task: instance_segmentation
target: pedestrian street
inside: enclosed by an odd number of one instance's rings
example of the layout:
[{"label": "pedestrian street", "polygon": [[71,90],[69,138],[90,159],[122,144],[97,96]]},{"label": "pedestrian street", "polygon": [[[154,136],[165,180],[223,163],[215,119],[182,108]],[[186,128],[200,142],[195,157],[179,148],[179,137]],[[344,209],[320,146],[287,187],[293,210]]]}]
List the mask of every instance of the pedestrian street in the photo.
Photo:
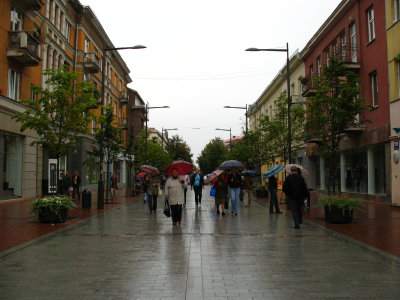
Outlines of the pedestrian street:
[{"label": "pedestrian street", "polygon": [[202,205],[196,208],[194,204],[194,193],[188,189],[188,203],[183,210],[182,226],[172,226],[172,220],[163,215],[164,196],[159,197],[157,214],[149,215],[148,205],[141,200],[118,207],[71,226],[67,229],[33,243],[22,249],[0,258],[0,299],[6,299],[400,299],[400,267],[398,263],[349,241],[339,239],[327,231],[305,220],[300,230],[294,230],[292,216],[286,213],[270,215],[267,205],[254,201],[248,209],[240,205],[238,216],[217,216],[214,206],[214,198],[209,197],[209,186],[203,192]]}]

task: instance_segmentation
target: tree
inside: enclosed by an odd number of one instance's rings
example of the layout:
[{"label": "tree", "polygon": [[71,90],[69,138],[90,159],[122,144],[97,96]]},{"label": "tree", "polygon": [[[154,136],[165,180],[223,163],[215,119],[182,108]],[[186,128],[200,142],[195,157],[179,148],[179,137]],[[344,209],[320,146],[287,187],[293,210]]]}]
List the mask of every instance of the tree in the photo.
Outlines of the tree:
[{"label": "tree", "polygon": [[[134,128],[135,127],[131,126],[126,143],[126,144],[123,148],[123,154],[127,162],[128,169],[127,176],[127,196],[132,196],[132,170],[134,167]],[[134,192],[136,186],[135,181],[133,181],[133,188]]]},{"label": "tree", "polygon": [[[120,153],[122,149],[123,140],[122,135],[122,129],[118,127],[114,120],[114,115],[111,106],[103,106],[104,113],[98,116],[97,122],[99,126],[95,131],[95,137],[96,141],[99,146],[94,149],[94,154],[102,160],[104,156],[107,164],[107,183],[110,183],[109,165],[115,161]],[[108,191],[109,184],[106,184],[106,201],[108,198]]]},{"label": "tree", "polygon": [[360,91],[359,83],[360,79],[358,75],[351,71],[347,71],[342,61],[336,55],[329,58],[329,65],[324,65],[322,76],[310,78],[315,94],[311,98],[307,104],[307,122],[306,126],[310,136],[319,138],[323,151],[325,151],[329,164],[328,194],[335,193],[336,189],[335,178],[339,178],[338,173],[338,163],[337,154],[339,150],[341,140],[348,129],[362,126],[366,121],[358,120],[358,115],[371,106],[362,104],[362,99],[359,97]]},{"label": "tree", "polygon": [[169,152],[173,159],[174,160],[183,160],[188,162],[193,163],[191,149],[183,139],[183,138],[178,135],[175,135],[171,137],[167,143],[166,148],[167,152]]},{"label": "tree", "polygon": [[[286,91],[281,93],[279,97],[274,102],[274,110],[272,120],[267,116],[263,116],[260,121],[260,127],[264,147],[268,150],[269,154],[265,158],[273,160],[275,155],[282,157],[285,162],[288,161],[289,155],[289,148],[288,141],[289,137],[288,122],[288,104]],[[296,145],[303,144],[305,128],[305,112],[304,108],[301,104],[300,106],[291,106],[291,142],[292,148]]]},{"label": "tree", "polygon": [[[50,156],[57,158],[57,168],[56,179],[58,183],[59,165],[59,161],[60,157],[66,155],[70,149],[75,148],[78,143],[82,138],[82,134],[89,134],[88,124],[92,120],[93,116],[90,110],[97,107],[97,101],[96,99],[97,91],[90,83],[83,81],[77,81],[82,74],[78,72],[69,72],[68,66],[64,66],[55,70],[51,69],[46,70],[43,74],[47,78],[46,82],[47,88],[43,88],[38,86],[32,86],[33,91],[37,99],[33,100],[20,100],[29,107],[23,114],[14,114],[12,118],[21,123],[21,132],[30,129],[34,130],[40,138],[31,144],[41,144],[48,152]],[[59,183],[57,186],[57,193],[61,192]]]},{"label": "tree", "polygon": [[216,169],[221,163],[227,159],[228,155],[228,151],[221,138],[214,138],[205,146],[201,152],[200,156],[198,157],[197,162],[202,172],[206,174],[210,173]]}]

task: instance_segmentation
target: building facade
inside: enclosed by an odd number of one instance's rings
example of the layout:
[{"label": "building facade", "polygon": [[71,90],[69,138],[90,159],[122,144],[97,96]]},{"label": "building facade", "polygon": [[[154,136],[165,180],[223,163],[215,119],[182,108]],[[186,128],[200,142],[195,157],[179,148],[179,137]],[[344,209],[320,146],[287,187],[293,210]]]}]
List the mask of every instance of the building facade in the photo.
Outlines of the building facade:
[{"label": "building facade", "polygon": [[[364,111],[359,117],[360,121],[370,121],[363,130],[355,130],[344,137],[340,146],[340,178],[337,183],[340,187],[342,192],[355,193],[360,197],[373,200],[390,201],[391,197],[390,178],[390,152],[389,133],[390,133],[387,55],[385,12],[385,1],[373,0],[343,0],[335,10],[311,39],[300,54],[305,64],[306,77],[320,76],[324,65],[329,63],[329,56],[333,54],[341,58],[345,63],[347,69],[356,72],[361,79],[361,96],[364,104],[370,104],[373,109]],[[323,153],[319,153],[317,145],[310,143],[307,146],[310,164],[309,165],[310,173],[318,175],[310,185],[317,190],[325,190],[328,171],[323,157]],[[309,97],[313,96],[312,80],[303,89],[303,97]]]},{"label": "building facade", "polygon": [[392,204],[400,207],[400,177],[399,150],[400,134],[399,130],[395,131],[394,128],[400,128],[400,5],[399,0],[386,0],[386,26],[387,46],[387,50],[389,85],[390,120],[390,138],[391,142],[390,149],[391,181]]}]

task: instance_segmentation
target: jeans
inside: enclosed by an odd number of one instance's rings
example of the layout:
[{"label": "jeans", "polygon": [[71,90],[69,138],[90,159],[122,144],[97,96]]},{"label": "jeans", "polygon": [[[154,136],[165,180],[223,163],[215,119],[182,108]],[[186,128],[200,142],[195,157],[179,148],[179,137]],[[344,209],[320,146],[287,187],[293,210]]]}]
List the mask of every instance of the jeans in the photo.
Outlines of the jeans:
[{"label": "jeans", "polygon": [[155,195],[149,195],[149,200],[148,202],[149,206],[149,210],[150,212],[154,211],[154,213],[157,209],[157,197],[159,196]]},{"label": "jeans", "polygon": [[240,193],[241,189],[240,187],[234,188],[231,187],[230,189],[231,193],[232,208],[232,212],[236,213],[236,214],[238,213],[239,201]]},{"label": "jeans", "polygon": [[274,206],[275,206],[275,210],[276,212],[280,212],[280,210],[278,202],[277,194],[277,190],[273,189],[271,190],[270,191],[270,213],[274,212],[273,211]]},{"label": "jeans", "polygon": [[73,185],[73,197],[75,200],[75,195],[77,195],[78,199],[79,202],[80,200],[79,186],[77,185]]},{"label": "jeans", "polygon": [[145,203],[148,199],[148,195],[146,191],[144,194],[144,201]]},{"label": "jeans", "polygon": [[202,192],[202,186],[194,186],[195,200],[196,205],[199,204],[201,204]]},{"label": "jeans", "polygon": [[243,204],[247,206],[249,206],[251,203],[251,190],[243,190],[244,199]]}]

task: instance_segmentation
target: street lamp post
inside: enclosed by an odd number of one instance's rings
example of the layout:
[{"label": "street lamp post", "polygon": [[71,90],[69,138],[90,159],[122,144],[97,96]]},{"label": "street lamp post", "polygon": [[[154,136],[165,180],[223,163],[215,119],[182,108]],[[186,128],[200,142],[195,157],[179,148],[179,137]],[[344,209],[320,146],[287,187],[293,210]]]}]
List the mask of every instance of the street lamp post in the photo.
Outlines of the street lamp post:
[{"label": "street lamp post", "polygon": [[229,131],[230,133],[230,152],[232,149],[232,139],[231,130],[231,126],[229,129],[225,129],[217,128],[214,130],[225,131]]},{"label": "street lamp post", "polygon": [[291,105],[290,84],[290,69],[289,62],[290,64],[289,57],[289,47],[287,42],[286,44],[286,49],[269,49],[249,48],[245,50],[248,51],[263,51],[282,52],[286,52],[287,56],[286,68],[287,76],[287,82],[288,108],[288,156],[289,162],[290,164],[292,160],[291,145],[291,138],[292,140],[291,133]]},{"label": "street lamp post", "polygon": [[[106,56],[106,52],[109,51],[120,50],[133,49],[142,49],[146,48],[146,46],[140,45],[135,45],[137,46],[127,47],[116,47],[118,48],[111,47],[107,47],[103,48],[102,59],[101,71],[102,73],[101,96],[101,115],[103,115],[104,109],[103,111],[103,107],[105,103],[104,99],[105,87],[105,74]],[[104,207],[104,187],[102,171],[103,155],[103,144],[101,140],[99,146],[101,155],[100,156],[100,174],[98,184],[98,199],[97,203],[98,205],[98,209],[103,209]],[[101,129],[102,131],[102,123],[100,123]]]},{"label": "street lamp post", "polygon": [[148,140],[148,125],[147,127],[148,119],[148,110],[151,109],[165,108],[169,108],[169,106],[168,106],[150,107],[146,105],[145,108],[145,112],[146,116],[145,121],[146,121],[145,128],[145,162],[147,165],[147,158]]},{"label": "street lamp post", "polygon": [[163,129],[165,128],[162,128],[162,149],[164,149],[164,131],[166,134],[166,138],[168,138],[167,132],[170,131],[178,130],[178,128],[166,129],[168,128]]},{"label": "street lamp post", "polygon": [[245,109],[245,116],[246,120],[245,124],[246,128],[246,135],[248,132],[248,123],[247,114],[248,110],[248,106],[247,103],[245,107],[229,106],[224,106],[224,108],[242,109]]}]

